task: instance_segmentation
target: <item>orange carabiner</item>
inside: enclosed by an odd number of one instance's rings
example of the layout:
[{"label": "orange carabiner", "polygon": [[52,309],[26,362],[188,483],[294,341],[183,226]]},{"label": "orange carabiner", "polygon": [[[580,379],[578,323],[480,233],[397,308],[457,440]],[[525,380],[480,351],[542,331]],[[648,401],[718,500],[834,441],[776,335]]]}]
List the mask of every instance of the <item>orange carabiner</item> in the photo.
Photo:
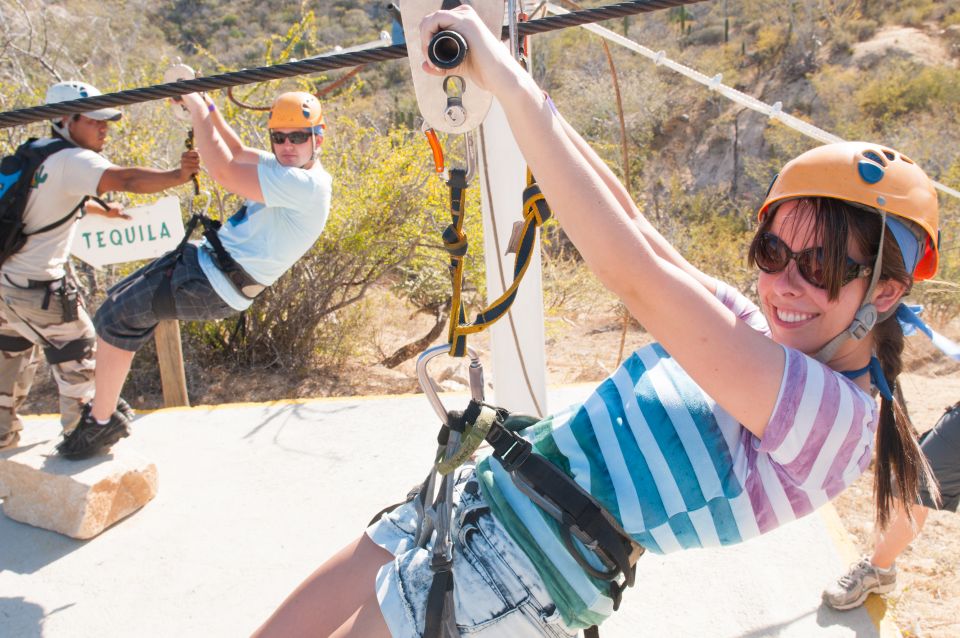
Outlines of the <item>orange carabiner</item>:
[{"label": "orange carabiner", "polygon": [[433,128],[425,128],[424,133],[428,140],[433,156],[436,172],[442,175],[445,169],[443,151],[437,135]]}]

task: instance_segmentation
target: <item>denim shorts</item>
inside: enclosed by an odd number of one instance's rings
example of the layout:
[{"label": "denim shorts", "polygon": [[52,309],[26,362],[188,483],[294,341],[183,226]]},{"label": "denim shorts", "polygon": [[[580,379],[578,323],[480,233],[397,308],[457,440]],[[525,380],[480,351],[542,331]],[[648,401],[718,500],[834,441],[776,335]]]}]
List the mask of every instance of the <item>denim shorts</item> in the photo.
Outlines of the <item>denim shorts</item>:
[{"label": "denim shorts", "polygon": [[[454,605],[457,625],[461,635],[519,638],[541,636],[560,638],[575,637],[577,632],[566,627],[530,560],[491,514],[480,492],[473,465],[459,468],[454,493],[454,512],[452,525],[453,551]],[[394,555],[396,559],[382,567],[377,576],[376,587],[380,608],[392,636],[406,638],[421,637],[424,631],[427,598],[434,575],[430,567],[432,542],[425,548],[416,547],[417,510],[413,503],[408,502],[371,525],[365,532],[374,542]]]},{"label": "denim shorts", "polygon": [[[97,335],[112,346],[129,351],[136,351],[151,337],[159,320],[154,311],[153,302],[159,285],[170,285],[176,305],[177,319],[190,321],[221,319],[238,314],[213,288],[199,264],[196,245],[187,244],[179,260],[171,264],[169,254],[133,273],[110,289],[107,297],[96,313],[94,320]],[[168,281],[166,272],[171,265],[173,269]]]}]

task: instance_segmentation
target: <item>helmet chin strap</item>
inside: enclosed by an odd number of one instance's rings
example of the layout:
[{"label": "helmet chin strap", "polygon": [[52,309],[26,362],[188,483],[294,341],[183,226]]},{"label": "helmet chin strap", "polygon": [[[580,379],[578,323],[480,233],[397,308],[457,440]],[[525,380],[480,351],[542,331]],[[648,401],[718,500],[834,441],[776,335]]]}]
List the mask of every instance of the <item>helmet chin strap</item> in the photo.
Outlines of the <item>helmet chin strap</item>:
[{"label": "helmet chin strap", "polygon": [[76,141],[71,137],[69,130],[69,124],[58,124],[58,121],[62,123],[71,116],[65,116],[65,118],[60,120],[51,120],[52,127],[56,133],[72,144],[77,145]]},{"label": "helmet chin strap", "polygon": [[865,294],[864,299],[853,320],[848,328],[833,338],[812,357],[821,363],[828,364],[841,345],[848,339],[860,340],[867,336],[876,324],[883,321],[896,312],[896,305],[884,313],[879,313],[874,305],[870,300],[879,280],[881,269],[886,226],[887,213],[881,210],[882,221],[880,243],[874,266],[870,284]]}]

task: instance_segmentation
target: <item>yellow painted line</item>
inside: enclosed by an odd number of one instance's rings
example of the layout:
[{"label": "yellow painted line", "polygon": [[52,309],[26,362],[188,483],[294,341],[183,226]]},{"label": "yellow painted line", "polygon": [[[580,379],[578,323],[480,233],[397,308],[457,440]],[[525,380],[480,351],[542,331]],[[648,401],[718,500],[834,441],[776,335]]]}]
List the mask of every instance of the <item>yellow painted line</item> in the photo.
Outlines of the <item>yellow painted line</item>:
[{"label": "yellow painted line", "polygon": [[[135,409],[136,415],[146,415],[158,412],[178,412],[203,409],[205,410],[238,408],[247,407],[266,407],[290,405],[301,405],[311,403],[324,403],[344,401],[361,402],[388,399],[396,399],[425,396],[421,393],[407,393],[403,394],[357,395],[338,397],[325,397],[280,399],[271,401],[255,402],[241,402],[218,404],[206,404],[191,406],[151,409]],[[551,387],[550,390],[558,390],[578,388],[586,386],[595,387],[597,383],[574,383]],[[59,418],[59,414],[41,414],[37,415],[22,415],[21,419],[54,419]],[[441,396],[457,397],[468,396],[470,391],[444,392]]]},{"label": "yellow painted line", "polygon": [[[840,517],[832,503],[828,503],[822,507],[818,511],[835,546],[845,564],[850,565],[859,559],[860,553],[852,541]],[[891,616],[887,614],[887,609],[886,599],[882,596],[873,594],[867,597],[863,606],[878,632],[880,638],[904,638],[902,633]]]},{"label": "yellow painted line", "polygon": [[[363,395],[339,397],[325,397],[282,399],[260,402],[241,402],[218,404],[206,404],[165,408],[149,409],[135,409],[136,415],[147,415],[160,412],[166,413],[171,412],[182,412],[196,410],[207,410],[251,407],[266,407],[290,405],[301,405],[311,403],[325,403],[341,401],[371,401],[380,399],[413,397],[423,395],[414,393],[386,395]],[[58,419],[60,414],[40,414],[38,415],[21,415],[22,419]],[[464,393],[448,393],[452,396],[459,394],[468,394]]]}]

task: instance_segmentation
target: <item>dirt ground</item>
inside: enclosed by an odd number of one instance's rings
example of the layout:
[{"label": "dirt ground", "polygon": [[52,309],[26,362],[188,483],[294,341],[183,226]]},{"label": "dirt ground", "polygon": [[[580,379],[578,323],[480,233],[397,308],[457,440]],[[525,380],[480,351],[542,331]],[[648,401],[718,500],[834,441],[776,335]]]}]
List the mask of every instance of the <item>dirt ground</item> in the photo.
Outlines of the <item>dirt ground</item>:
[{"label": "dirt ground", "polygon": [[[206,367],[199,373],[189,373],[191,400],[194,405],[293,398],[408,393],[417,392],[414,359],[391,371],[374,363],[404,343],[428,331],[429,321],[413,314],[405,315],[395,310],[379,316],[394,317],[394,322],[381,325],[352,365],[296,378],[280,371],[256,370],[246,375]],[[960,516],[950,512],[932,512],[921,535],[899,560],[899,588],[886,598],[888,611],[906,636],[930,638],[960,637]],[[650,340],[634,323],[624,334],[622,321],[613,305],[605,309],[546,316],[546,345],[549,385],[598,382],[615,369],[623,337],[625,354]],[[946,407],[960,399],[960,365],[940,357],[924,339],[910,339],[905,356],[907,372],[901,377],[911,416],[920,432],[931,428]],[[873,512],[872,503],[872,472],[868,472],[834,502],[851,540],[864,553],[871,545]],[[48,413],[57,411],[55,390],[47,372],[41,372],[24,413]],[[157,393],[128,397],[137,409],[160,407],[162,399]],[[460,372],[455,367],[441,376],[451,377],[444,385],[449,389],[457,389]],[[488,340],[483,334],[471,338],[470,343],[483,354],[488,350]],[[960,341],[960,325],[956,321],[943,331],[949,336]]]}]

